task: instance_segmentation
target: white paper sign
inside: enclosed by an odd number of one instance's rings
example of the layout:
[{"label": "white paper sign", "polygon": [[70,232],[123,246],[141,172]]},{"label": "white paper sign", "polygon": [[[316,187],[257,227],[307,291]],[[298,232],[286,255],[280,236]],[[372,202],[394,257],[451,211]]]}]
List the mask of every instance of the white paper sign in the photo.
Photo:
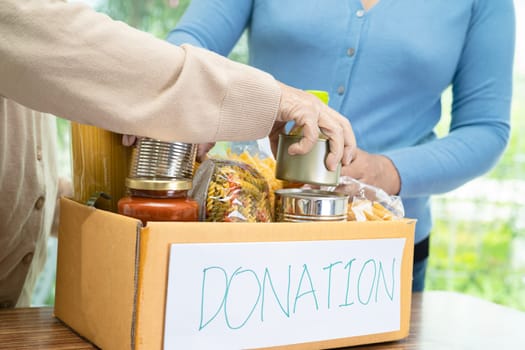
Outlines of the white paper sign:
[{"label": "white paper sign", "polygon": [[284,345],[395,331],[400,330],[400,292],[402,255],[405,242],[404,238],[387,239],[328,241],[185,244],[172,244],[170,255],[164,339],[164,349],[241,349]]}]

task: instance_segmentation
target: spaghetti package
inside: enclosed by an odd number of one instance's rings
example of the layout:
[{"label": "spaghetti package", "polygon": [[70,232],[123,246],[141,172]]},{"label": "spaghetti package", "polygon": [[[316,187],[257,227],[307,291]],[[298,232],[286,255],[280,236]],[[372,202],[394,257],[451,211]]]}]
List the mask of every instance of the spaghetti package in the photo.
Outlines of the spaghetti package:
[{"label": "spaghetti package", "polygon": [[[123,145],[121,135],[97,127],[71,122],[72,155],[74,199],[79,202],[97,206],[102,209],[117,212],[117,201],[126,194],[125,179],[128,173],[131,148]],[[105,199],[97,201],[98,197]]]},{"label": "spaghetti package", "polygon": [[256,170],[251,166],[245,163],[229,160],[208,159],[202,163],[196,171],[190,196],[199,202],[199,220],[211,222],[272,222],[272,214],[270,202],[270,191],[266,179]]}]

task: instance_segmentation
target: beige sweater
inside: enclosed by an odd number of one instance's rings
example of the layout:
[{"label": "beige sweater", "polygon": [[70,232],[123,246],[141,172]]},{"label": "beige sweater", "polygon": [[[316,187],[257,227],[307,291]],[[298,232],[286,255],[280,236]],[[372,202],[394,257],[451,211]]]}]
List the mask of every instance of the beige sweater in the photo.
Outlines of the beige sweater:
[{"label": "beige sweater", "polygon": [[0,307],[27,305],[33,283],[45,257],[45,242],[52,224],[57,188],[55,152],[55,118],[33,110],[45,112],[83,123],[95,125],[116,132],[193,143],[223,140],[247,140],[260,138],[268,134],[277,114],[280,98],[278,83],[270,75],[244,65],[234,63],[218,55],[190,46],[176,47],[91,10],[84,5],[42,0],[0,0],[0,190],[3,196],[0,202]]}]

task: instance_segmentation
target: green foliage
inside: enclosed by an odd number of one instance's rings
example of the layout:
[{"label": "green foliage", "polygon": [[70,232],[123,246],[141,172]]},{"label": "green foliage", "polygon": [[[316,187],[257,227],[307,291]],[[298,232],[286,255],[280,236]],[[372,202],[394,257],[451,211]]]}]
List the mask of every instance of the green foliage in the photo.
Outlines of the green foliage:
[{"label": "green foliage", "polygon": [[[518,134],[525,129],[525,92],[525,76],[514,74],[513,96],[511,114],[511,133],[508,145],[506,151],[499,161],[497,166],[490,171],[487,176],[494,179],[523,179],[523,174],[525,174],[525,139]],[[440,137],[445,136],[448,132],[450,121],[450,114],[452,99],[451,89],[449,88],[444,94],[442,100],[442,119],[436,127],[436,132]]]},{"label": "green foliage", "polygon": [[[513,203],[499,203],[514,208],[506,219],[494,219],[488,222],[471,221],[466,218],[460,221],[448,218],[439,218],[435,220],[431,241],[430,257],[426,285],[427,290],[450,290],[469,294],[519,309],[525,310],[525,264],[516,263],[525,252],[517,252],[518,243],[525,241],[525,232],[518,224],[518,209],[520,197]],[[511,135],[507,149],[495,168],[487,174],[486,178],[495,179],[499,181],[512,180],[524,180],[525,168],[525,141],[517,134],[525,128],[525,100],[517,96],[525,96],[525,76],[514,75],[514,95],[512,108]],[[436,129],[439,136],[446,135],[450,121],[449,116],[451,96],[450,90],[445,93],[443,100],[443,111],[444,117]],[[454,208],[454,199],[444,196],[434,199],[440,206]],[[475,205],[481,210],[487,203],[479,202]]]},{"label": "green foliage", "polygon": [[70,123],[67,119],[57,118],[57,126],[58,144],[58,148],[61,150],[65,150],[69,149],[69,139],[70,127]]},{"label": "green foliage", "polygon": [[515,240],[525,238],[517,235],[511,223],[503,222],[485,223],[465,221],[457,222],[451,231],[450,220],[436,220],[432,237],[428,272],[426,284],[428,290],[451,290],[469,294],[523,310],[525,309],[525,266],[513,266],[512,262],[513,254],[513,244]]},{"label": "green foliage", "polygon": [[185,11],[191,0],[180,0],[178,6],[174,7],[169,6],[170,1],[166,0],[106,0],[97,8],[114,19],[125,22],[131,26],[144,31],[149,32],[160,38],[165,38],[168,32],[173,29],[180,18]]},{"label": "green foliage", "polygon": [[525,76],[515,75],[514,82],[514,88],[512,109],[511,136],[505,153],[499,162],[498,166],[489,173],[489,177],[496,179],[523,179],[525,172],[525,139],[519,135],[525,128]]},{"label": "green foliage", "polygon": [[[105,0],[98,8],[98,10],[107,14],[114,19],[122,21],[136,28],[150,33],[162,39],[166,38],[167,34],[174,28],[186,10],[191,0],[179,0],[177,7],[172,7],[168,4],[173,1],[165,0]],[[248,63],[248,56],[247,37],[245,32],[228,58],[238,62]]]}]

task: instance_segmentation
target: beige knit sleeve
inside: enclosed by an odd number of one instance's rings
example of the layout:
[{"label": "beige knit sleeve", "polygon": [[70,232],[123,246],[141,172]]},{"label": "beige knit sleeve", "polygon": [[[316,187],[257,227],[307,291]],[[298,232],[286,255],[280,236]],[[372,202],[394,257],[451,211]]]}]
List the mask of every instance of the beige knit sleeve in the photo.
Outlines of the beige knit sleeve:
[{"label": "beige knit sleeve", "polygon": [[31,108],[83,123],[96,125],[116,132],[157,138],[168,141],[197,142],[224,140],[246,140],[260,138],[268,134],[277,114],[281,94],[278,84],[270,75],[250,67],[237,63],[205,50],[189,46],[177,47],[95,12],[82,4],[57,1],[35,1],[1,0],[0,8],[0,94]]}]

